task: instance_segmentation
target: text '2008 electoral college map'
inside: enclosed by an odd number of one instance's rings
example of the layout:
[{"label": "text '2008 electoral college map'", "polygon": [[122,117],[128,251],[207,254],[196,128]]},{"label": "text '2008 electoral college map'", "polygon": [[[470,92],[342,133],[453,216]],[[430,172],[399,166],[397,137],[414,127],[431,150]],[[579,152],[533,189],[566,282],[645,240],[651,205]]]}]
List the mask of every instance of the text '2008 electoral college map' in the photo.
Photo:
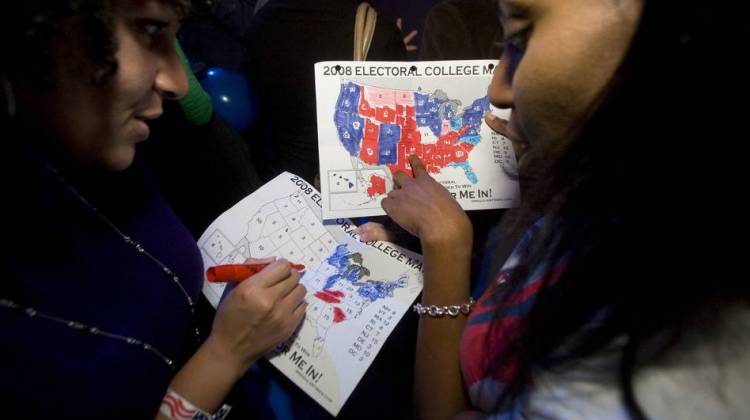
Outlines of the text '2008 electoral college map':
[{"label": "text '2008 electoral college map'", "polygon": [[[338,413],[399,321],[422,290],[422,261],[420,256],[393,244],[377,241],[362,243],[354,231],[355,226],[345,218],[325,222],[321,220],[321,194],[299,177],[285,172],[233,206],[212,223],[198,241],[206,268],[221,264],[242,263],[248,259],[274,256],[305,265],[301,281],[306,287],[308,308],[301,326],[292,338],[267,356],[270,362],[334,416]],[[217,307],[225,290],[225,284],[204,282],[203,292],[213,306]]]},{"label": "text '2008 electoral college map'", "polygon": [[486,111],[507,117],[508,111],[493,109],[486,94],[497,60],[471,60],[466,61],[414,62],[324,62],[315,64],[318,132],[323,219],[383,215],[379,202],[393,187],[393,173],[400,171],[411,173],[408,157],[413,154],[421,158],[430,174],[451,192],[464,209],[469,210],[513,207],[518,204],[518,184],[513,176],[516,172],[516,161],[509,140],[489,129],[483,118]]}]

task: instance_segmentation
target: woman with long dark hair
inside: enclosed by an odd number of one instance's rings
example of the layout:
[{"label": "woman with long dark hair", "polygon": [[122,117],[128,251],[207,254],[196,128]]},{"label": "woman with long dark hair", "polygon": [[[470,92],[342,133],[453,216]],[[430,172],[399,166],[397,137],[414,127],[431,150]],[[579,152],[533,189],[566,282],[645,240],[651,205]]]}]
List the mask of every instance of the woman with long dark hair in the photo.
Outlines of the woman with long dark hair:
[{"label": "woman with long dark hair", "polygon": [[630,0],[498,0],[506,45],[488,92],[493,105],[513,109],[508,122],[488,114],[486,123],[514,143],[522,189],[522,206],[507,213],[492,235],[484,254],[490,274],[486,291],[475,301],[469,297],[469,258],[472,240],[471,223],[447,191],[428,175],[418,158],[411,158],[415,176],[395,175],[397,187],[381,204],[397,223],[420,238],[425,259],[425,281],[417,346],[415,395],[420,418],[476,417],[513,418],[738,418],[750,415],[750,334],[749,290],[727,273],[731,255],[721,248],[730,227],[710,201],[731,179],[717,176],[728,161],[714,159],[704,141],[719,136],[718,110],[714,105],[721,65],[705,54],[720,37],[711,31],[712,16],[693,2]]}]

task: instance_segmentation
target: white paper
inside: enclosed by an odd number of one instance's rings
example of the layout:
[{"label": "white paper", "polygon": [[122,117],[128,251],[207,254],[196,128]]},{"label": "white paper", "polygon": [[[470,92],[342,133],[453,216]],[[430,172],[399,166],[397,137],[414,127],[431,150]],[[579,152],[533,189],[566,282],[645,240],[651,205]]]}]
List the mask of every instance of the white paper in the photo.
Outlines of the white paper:
[{"label": "white paper", "polygon": [[[267,355],[269,361],[333,415],[337,414],[363,376],[387,338],[422,290],[422,257],[385,241],[361,243],[353,231],[355,226],[345,218],[322,223],[320,216],[321,194],[300,178],[286,171],[238,203],[213,222],[198,241],[205,267],[221,264],[242,263],[248,258],[281,257],[306,266],[301,281],[309,291],[305,299],[309,304],[304,321],[291,340]],[[225,288],[225,284],[204,282],[203,292],[214,307],[218,305]]]},{"label": "white paper", "polygon": [[380,200],[393,188],[393,171],[410,169],[408,156],[415,153],[424,161],[430,174],[450,191],[465,210],[492,209],[518,206],[519,187],[512,175],[517,173],[515,156],[509,140],[493,131],[484,123],[483,116],[488,110],[506,118],[510,111],[493,108],[487,100],[487,91],[497,60],[468,60],[462,61],[410,62],[322,62],[315,65],[317,113],[323,219],[383,215]]}]

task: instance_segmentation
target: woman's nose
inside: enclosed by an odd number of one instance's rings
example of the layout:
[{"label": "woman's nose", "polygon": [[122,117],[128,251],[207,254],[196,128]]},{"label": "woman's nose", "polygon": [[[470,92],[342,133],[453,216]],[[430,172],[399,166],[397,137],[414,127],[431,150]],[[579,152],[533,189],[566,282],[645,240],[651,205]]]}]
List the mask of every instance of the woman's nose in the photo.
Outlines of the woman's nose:
[{"label": "woman's nose", "polygon": [[493,72],[493,76],[488,91],[489,101],[495,106],[499,108],[513,108],[513,103],[512,82],[514,70],[512,60],[508,53],[504,52]]},{"label": "woman's nose", "polygon": [[157,74],[155,82],[155,87],[164,99],[179,99],[185,96],[188,90],[188,84],[186,75],[179,57],[175,49],[171,49],[161,60],[160,67]]}]

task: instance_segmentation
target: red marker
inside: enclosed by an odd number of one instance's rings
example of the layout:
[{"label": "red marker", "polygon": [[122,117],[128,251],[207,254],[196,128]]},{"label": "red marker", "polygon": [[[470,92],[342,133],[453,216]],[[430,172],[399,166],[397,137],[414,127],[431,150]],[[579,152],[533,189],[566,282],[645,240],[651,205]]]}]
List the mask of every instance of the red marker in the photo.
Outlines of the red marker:
[{"label": "red marker", "polygon": [[[271,263],[256,263],[254,264],[230,264],[214,266],[207,269],[206,274],[208,282],[237,282],[242,281],[262,270]],[[301,271],[305,269],[305,266],[301,264],[296,264],[289,262],[289,267]]]}]

